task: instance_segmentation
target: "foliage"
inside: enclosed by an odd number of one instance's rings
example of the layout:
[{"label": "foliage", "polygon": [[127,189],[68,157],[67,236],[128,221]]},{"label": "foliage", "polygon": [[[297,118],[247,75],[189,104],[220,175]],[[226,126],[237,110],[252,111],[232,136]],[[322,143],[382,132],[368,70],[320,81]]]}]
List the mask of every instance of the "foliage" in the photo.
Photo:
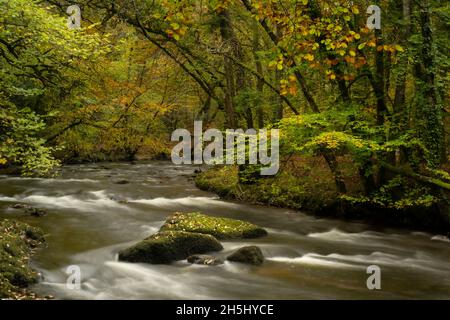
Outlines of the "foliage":
[{"label": "foliage", "polygon": [[[440,188],[448,181],[448,91],[449,77],[448,32],[449,4],[433,0],[376,1],[382,10],[382,29],[370,31],[367,26],[367,2],[339,0],[223,0],[205,1],[188,0],[172,1],[162,0],[110,1],[102,0],[76,1],[83,9],[82,30],[69,30],[66,25],[65,9],[73,1],[57,0],[38,1],[2,0],[0,11],[0,101],[2,108],[1,163],[22,165],[26,172],[45,172],[56,163],[52,156],[68,161],[129,160],[144,152],[153,153],[159,157],[170,150],[170,133],[177,128],[192,129],[193,120],[203,120],[205,128],[279,128],[281,132],[281,152],[284,157],[295,157],[300,165],[303,157],[313,157],[325,163],[334,182],[336,194],[380,206],[401,208],[444,201]],[[272,182],[285,177],[282,172],[273,180],[259,181],[258,166],[241,165],[238,171],[239,185],[264,184],[264,199],[285,194],[291,199],[308,191],[292,182],[290,191]],[[354,195],[350,181],[357,180],[364,190]]]},{"label": "foliage", "polygon": [[1,134],[0,141],[1,145],[0,156],[1,165],[20,165],[26,174],[44,174],[57,164],[52,155],[54,148],[46,146],[44,137],[46,122],[51,116],[55,115],[56,108],[51,108],[46,101],[49,97],[54,98],[64,86],[67,80],[68,70],[82,61],[94,61],[102,52],[101,35],[91,32],[90,28],[80,31],[68,29],[66,19],[56,14],[52,13],[49,7],[45,7],[36,1],[15,0],[9,1],[1,0],[0,5],[0,79]]},{"label": "foliage", "polygon": [[45,146],[45,140],[38,137],[46,125],[40,117],[28,109],[17,110],[15,107],[10,108],[2,108],[0,111],[0,164],[5,165],[11,163],[21,166],[25,174],[46,174],[52,168],[60,163],[52,157],[53,148]]},{"label": "foliage", "polygon": [[374,204],[382,208],[397,209],[403,209],[419,207],[423,207],[428,208],[439,202],[439,199],[429,193],[432,191],[428,188],[412,184],[402,177],[399,176],[390,180],[389,183],[381,187],[375,194],[370,197],[362,197],[342,196],[343,200],[349,201],[354,204]]}]

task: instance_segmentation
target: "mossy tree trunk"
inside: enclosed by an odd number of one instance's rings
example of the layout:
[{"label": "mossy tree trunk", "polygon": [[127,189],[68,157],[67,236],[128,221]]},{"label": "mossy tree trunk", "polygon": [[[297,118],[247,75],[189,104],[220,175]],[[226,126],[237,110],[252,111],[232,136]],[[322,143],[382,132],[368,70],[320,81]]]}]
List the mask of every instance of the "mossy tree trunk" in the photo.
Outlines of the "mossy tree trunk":
[{"label": "mossy tree trunk", "polygon": [[443,116],[443,110],[436,84],[436,70],[432,26],[429,0],[423,0],[419,17],[420,21],[420,29],[422,40],[422,46],[415,66],[416,86],[416,117],[423,142],[429,153],[428,159],[430,166],[438,168],[445,156]]}]

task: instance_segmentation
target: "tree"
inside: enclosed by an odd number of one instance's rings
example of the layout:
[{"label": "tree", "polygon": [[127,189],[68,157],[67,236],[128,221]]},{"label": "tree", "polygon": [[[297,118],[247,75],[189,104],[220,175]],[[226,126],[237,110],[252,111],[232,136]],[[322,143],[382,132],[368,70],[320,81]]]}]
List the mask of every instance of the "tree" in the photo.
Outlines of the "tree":
[{"label": "tree", "polygon": [[52,156],[52,148],[45,146],[45,141],[42,137],[42,132],[45,127],[44,118],[54,116],[54,111],[51,106],[57,93],[62,93],[70,81],[66,79],[76,61],[87,60],[93,60],[102,53],[100,36],[85,30],[80,32],[68,29],[66,20],[35,1],[15,0],[10,1],[0,0],[0,79],[0,98],[1,114],[0,157],[1,165],[20,165],[28,173],[45,173],[57,163]]}]

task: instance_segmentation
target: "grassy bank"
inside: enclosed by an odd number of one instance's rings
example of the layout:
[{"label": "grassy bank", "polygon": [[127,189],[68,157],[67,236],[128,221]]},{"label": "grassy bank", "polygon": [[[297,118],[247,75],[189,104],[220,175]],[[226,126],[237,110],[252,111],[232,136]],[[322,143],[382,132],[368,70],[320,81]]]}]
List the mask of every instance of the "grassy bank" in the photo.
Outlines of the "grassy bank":
[{"label": "grassy bank", "polygon": [[[196,184],[200,189],[217,193],[221,198],[233,199],[250,203],[295,209],[300,210],[318,216],[354,220],[363,220],[378,226],[386,226],[405,227],[435,231],[450,235],[450,218],[448,207],[440,204],[424,205],[416,205],[400,209],[388,208],[371,203],[355,203],[344,198],[337,192],[333,178],[326,165],[322,160],[315,158],[309,158],[295,161],[285,166],[277,176],[258,179],[249,184],[240,182],[239,175],[239,170],[237,166],[217,166],[197,175],[195,180]],[[358,177],[351,172],[357,172],[350,162],[342,159],[342,167],[346,177],[346,184],[348,188],[347,196],[358,197],[363,196],[363,187],[360,183]]]},{"label": "grassy bank", "polygon": [[37,274],[29,267],[29,259],[34,249],[42,243],[44,239],[42,231],[38,229],[22,223],[3,219],[0,223],[0,299],[31,299],[36,298],[34,294],[27,290],[28,286],[37,282]]}]

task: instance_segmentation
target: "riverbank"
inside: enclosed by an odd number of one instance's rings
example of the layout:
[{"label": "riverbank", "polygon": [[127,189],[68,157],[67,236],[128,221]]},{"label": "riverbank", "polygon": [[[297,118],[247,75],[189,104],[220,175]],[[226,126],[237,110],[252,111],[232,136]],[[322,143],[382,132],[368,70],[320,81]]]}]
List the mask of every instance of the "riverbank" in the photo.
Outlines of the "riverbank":
[{"label": "riverbank", "polygon": [[44,237],[41,230],[30,226],[24,223],[7,220],[0,220],[0,299],[35,299],[36,295],[28,290],[29,286],[37,282],[38,278],[38,274],[29,267],[29,260],[35,249],[44,242]]},{"label": "riverbank", "polygon": [[[237,166],[217,166],[200,173],[195,177],[195,183],[200,189],[216,193],[223,199],[232,199],[249,203],[301,210],[315,216],[337,218],[347,220],[361,220],[380,227],[386,226],[411,228],[421,230],[439,232],[450,236],[450,214],[447,207],[435,204],[429,206],[419,205],[401,209],[387,208],[372,204],[355,203],[340,195],[336,190],[333,178],[325,164],[315,158],[300,162],[297,167],[287,167],[275,177],[268,177],[255,180],[248,184],[239,183],[239,171]],[[348,195],[355,198],[362,196],[363,188],[358,182],[358,177],[350,175],[352,169],[347,163],[346,172],[346,185],[349,186]]]}]

